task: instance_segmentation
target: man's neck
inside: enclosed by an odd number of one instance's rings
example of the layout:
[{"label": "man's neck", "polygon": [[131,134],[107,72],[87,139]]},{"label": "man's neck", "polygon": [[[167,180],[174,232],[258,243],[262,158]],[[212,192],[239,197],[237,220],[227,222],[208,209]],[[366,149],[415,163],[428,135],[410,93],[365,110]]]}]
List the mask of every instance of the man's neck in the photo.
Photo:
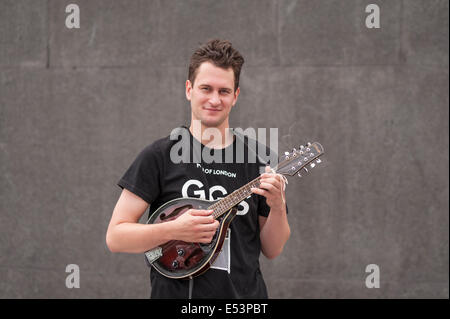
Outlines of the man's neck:
[{"label": "man's neck", "polygon": [[[215,148],[219,149],[224,148],[228,146],[233,143],[234,137],[232,133],[229,129],[229,124],[224,122],[221,126],[215,127],[207,127],[197,120],[198,121],[192,121],[189,129],[192,135],[199,141],[204,145],[208,145],[209,148]],[[205,133],[206,129],[211,129]]]}]

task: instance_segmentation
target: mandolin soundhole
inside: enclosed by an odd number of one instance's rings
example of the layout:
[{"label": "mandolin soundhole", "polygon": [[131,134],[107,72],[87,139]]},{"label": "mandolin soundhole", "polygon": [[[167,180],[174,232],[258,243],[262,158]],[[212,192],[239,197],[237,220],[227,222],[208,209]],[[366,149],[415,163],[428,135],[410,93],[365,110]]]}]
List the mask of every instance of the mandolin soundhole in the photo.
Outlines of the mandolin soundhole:
[{"label": "mandolin soundhole", "polygon": [[167,215],[166,214],[165,212],[161,213],[159,216],[160,221],[162,221],[174,219],[186,211],[192,208],[192,205],[185,205],[175,209]]}]

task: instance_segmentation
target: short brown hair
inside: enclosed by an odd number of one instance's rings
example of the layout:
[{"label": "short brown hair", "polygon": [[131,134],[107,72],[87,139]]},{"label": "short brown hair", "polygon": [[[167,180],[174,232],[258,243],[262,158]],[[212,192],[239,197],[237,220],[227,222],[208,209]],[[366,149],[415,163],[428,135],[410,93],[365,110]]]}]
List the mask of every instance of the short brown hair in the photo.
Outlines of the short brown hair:
[{"label": "short brown hair", "polygon": [[239,86],[239,78],[241,69],[244,62],[244,58],[237,50],[233,48],[231,42],[224,40],[214,39],[209,41],[205,44],[200,46],[193,54],[190,61],[188,79],[193,85],[199,67],[204,62],[210,62],[219,67],[225,69],[232,68],[234,73],[234,83],[235,85],[234,90],[236,91]]}]

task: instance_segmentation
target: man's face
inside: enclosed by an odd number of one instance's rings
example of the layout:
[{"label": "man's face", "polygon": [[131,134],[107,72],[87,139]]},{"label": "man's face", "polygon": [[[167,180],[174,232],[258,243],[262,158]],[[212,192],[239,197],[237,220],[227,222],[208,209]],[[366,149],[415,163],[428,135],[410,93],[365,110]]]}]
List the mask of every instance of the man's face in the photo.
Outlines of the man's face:
[{"label": "man's face", "polygon": [[231,109],[235,104],[240,91],[239,88],[234,93],[234,73],[232,68],[224,69],[216,66],[209,62],[203,62],[197,70],[197,74],[193,84],[188,79],[186,82],[186,97],[191,102],[192,116],[192,120],[200,120],[203,126],[208,127],[219,127],[225,123],[228,127],[228,117]]}]

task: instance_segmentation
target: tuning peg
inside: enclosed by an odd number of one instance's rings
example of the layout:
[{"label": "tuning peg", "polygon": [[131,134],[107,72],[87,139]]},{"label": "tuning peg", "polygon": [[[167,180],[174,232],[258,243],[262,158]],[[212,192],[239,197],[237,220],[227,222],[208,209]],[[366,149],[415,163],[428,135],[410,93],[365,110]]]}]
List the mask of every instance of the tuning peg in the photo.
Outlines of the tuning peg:
[{"label": "tuning peg", "polygon": [[311,168],[314,168],[315,166],[314,162],[313,164],[312,162],[310,165]]},{"label": "tuning peg", "polygon": [[299,176],[297,177],[302,177],[301,173],[299,171],[297,175]]},{"label": "tuning peg", "polygon": [[308,170],[305,166],[304,169],[307,173],[308,171]]},{"label": "tuning peg", "polygon": [[302,145],[300,145],[300,150],[303,150],[304,146]]},{"label": "tuning peg", "polygon": [[320,158],[316,160],[316,163],[321,163],[322,162]]},{"label": "tuning peg", "polygon": [[312,145],[309,141],[307,144],[308,148],[309,147]]}]

